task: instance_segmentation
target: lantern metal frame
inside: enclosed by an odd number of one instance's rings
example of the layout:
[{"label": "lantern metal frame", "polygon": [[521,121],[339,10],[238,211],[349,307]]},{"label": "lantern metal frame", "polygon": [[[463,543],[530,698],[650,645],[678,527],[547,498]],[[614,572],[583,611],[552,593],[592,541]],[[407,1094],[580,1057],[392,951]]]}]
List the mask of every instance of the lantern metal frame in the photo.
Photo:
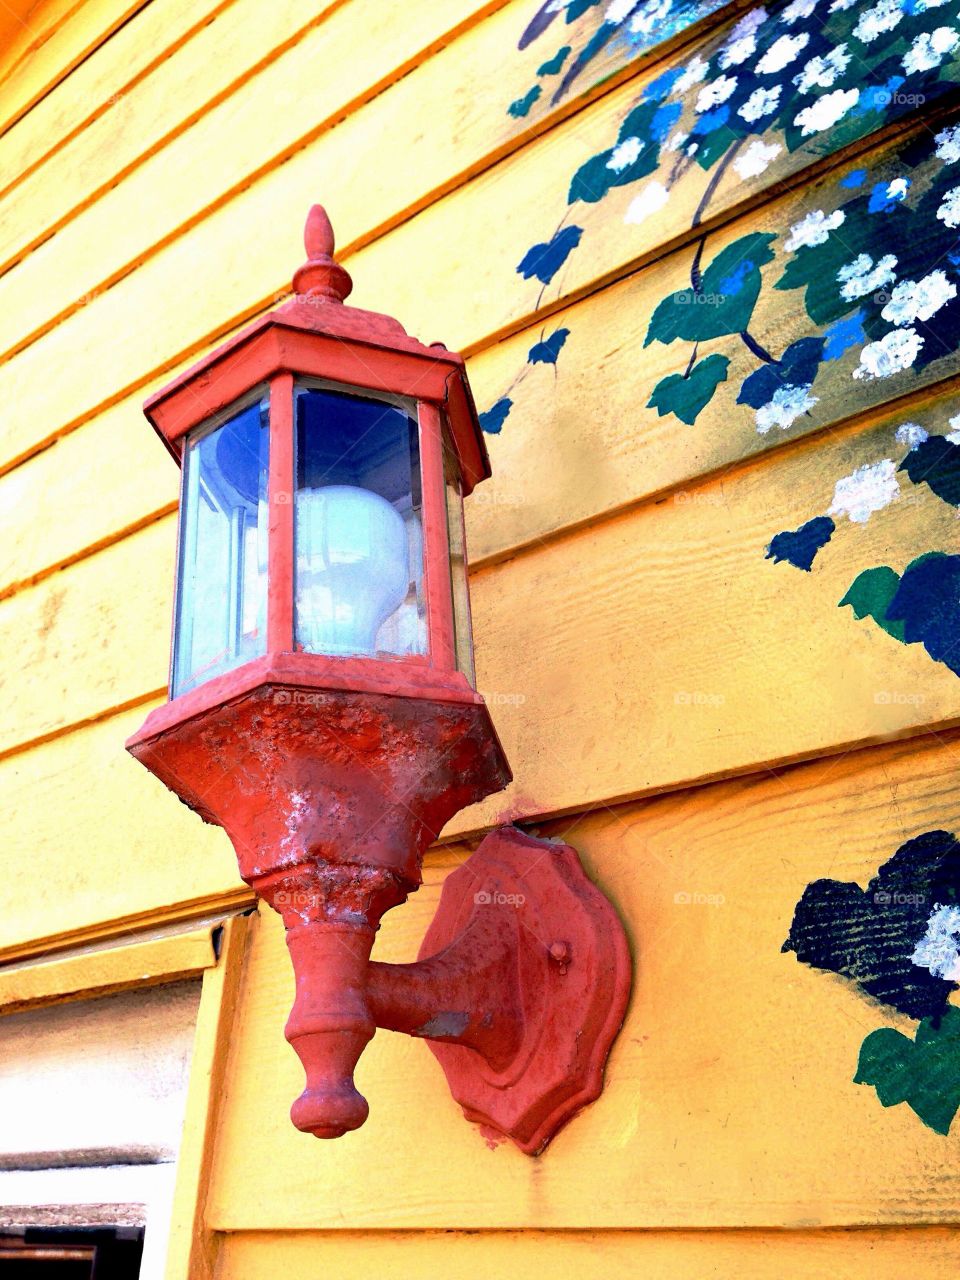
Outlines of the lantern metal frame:
[{"label": "lantern metal frame", "polygon": [[[369,959],[381,915],[420,886],[423,854],[455,812],[507,786],[512,776],[486,705],[457,663],[447,486],[452,458],[464,498],[491,470],[462,358],[439,344],[423,346],[390,317],[343,305],[353,283],[335,258],[332,228],[321,206],[313,206],[304,232],[308,261],[293,275],[294,298],[258,319],[148,399],[144,413],[180,464],[189,434],[266,388],[269,399],[266,652],[193,687],[152,712],[126,747],[204,820],[223,826],[235,847],[241,876],[282,916],[296,979],[296,997],[286,1032],[305,1068],[308,1085],[290,1113],[298,1129],[333,1138],[363,1124],[368,1106],[353,1084],[353,1069],[377,1025],[429,1039],[454,1095],[489,1140],[509,1138],[530,1155],[541,1151],[553,1134],[602,1089],[604,1064],[625,1012],[632,967],[623,927],[609,901],[589,880],[574,849],[508,827],[491,833],[446,884],[417,964],[383,965]],[[300,379],[319,379],[358,394],[401,396],[416,401],[420,440],[427,654],[337,658],[298,650],[295,641],[295,391]]]}]

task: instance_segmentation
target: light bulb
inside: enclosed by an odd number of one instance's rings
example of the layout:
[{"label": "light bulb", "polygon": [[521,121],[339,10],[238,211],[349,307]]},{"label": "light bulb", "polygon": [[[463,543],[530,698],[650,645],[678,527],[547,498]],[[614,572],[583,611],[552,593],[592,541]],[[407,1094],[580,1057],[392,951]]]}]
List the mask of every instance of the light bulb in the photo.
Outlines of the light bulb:
[{"label": "light bulb", "polygon": [[352,486],[334,485],[300,490],[296,500],[297,634],[299,642],[310,652],[344,655],[374,655],[376,639],[381,624],[404,602],[409,582],[407,535],[403,518],[387,500],[370,490]]}]

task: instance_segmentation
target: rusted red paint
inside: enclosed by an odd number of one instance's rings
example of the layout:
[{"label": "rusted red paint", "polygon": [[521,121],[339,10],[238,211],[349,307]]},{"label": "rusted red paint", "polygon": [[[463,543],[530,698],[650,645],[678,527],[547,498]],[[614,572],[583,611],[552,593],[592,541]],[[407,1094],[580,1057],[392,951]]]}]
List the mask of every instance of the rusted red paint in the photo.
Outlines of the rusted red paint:
[{"label": "rusted red paint", "polygon": [[234,845],[241,875],[283,918],[297,980],[297,996],[286,1031],[307,1072],[307,1087],[291,1113],[296,1126],[321,1136],[334,1137],[364,1122],[367,1106],[352,1084],[353,1068],[374,1027],[363,997],[369,952],[381,915],[419,886],[422,855],[456,811],[505,786],[511,776],[485,706],[470,689],[456,702],[343,690],[319,690],[266,684],[180,720],[157,716],[128,745],[133,754],[200,816],[223,827]]},{"label": "rusted red paint", "polygon": [[[505,787],[512,777],[486,706],[455,665],[443,451],[453,449],[465,493],[490,470],[461,358],[439,345],[426,349],[388,317],[343,306],[352,282],[333,257],[333,232],[322,208],[313,207],[304,234],[309,260],[293,277],[297,298],[258,321],[147,401],[146,413],[179,461],[184,433],[267,381],[271,400],[266,654],[194,688],[155,711],[127,744],[129,751],[206,821],[222,826],[235,846],[241,876],[283,917],[297,991],[285,1032],[306,1071],[306,1087],[290,1111],[297,1128],[326,1138],[362,1125],[368,1108],[352,1081],[357,1060],[378,1025],[430,1039],[457,1100],[488,1136],[509,1137],[528,1153],[539,1152],[557,1129],[600,1091],[606,1055],[622,1019],[630,982],[630,963],[622,928],[610,904],[587,879],[572,848],[535,840],[513,829],[493,833],[448,881],[417,964],[384,965],[369,961],[381,915],[419,887],[423,853],[457,811]],[[294,651],[293,393],[295,375],[304,373],[415,397],[419,400],[429,655],[382,659],[328,657]]]}]

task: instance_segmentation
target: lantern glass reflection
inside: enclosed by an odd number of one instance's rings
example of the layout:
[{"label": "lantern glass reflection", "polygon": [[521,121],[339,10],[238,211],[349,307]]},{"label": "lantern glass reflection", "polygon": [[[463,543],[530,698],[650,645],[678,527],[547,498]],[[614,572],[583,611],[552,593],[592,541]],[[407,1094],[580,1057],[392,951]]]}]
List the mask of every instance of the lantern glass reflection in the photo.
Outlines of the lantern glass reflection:
[{"label": "lantern glass reflection", "polygon": [[300,385],[296,394],[295,592],[296,647],[307,652],[344,656],[401,656],[427,653],[425,618],[418,424],[415,401],[395,397],[351,394],[332,387]]},{"label": "lantern glass reflection", "polygon": [[174,657],[171,696],[176,697],[206,680],[266,652],[268,419],[266,402],[257,400],[220,425],[199,427],[189,438],[184,450]]}]

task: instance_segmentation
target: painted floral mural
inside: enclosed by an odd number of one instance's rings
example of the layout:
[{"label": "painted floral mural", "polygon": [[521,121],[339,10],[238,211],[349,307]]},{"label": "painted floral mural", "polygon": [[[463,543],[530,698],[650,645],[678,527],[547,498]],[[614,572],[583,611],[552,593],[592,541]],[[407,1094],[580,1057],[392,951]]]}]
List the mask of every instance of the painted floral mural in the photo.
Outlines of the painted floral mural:
[{"label": "painted floral mural", "polygon": [[[602,54],[616,56],[621,62],[630,62],[644,52],[667,40],[700,19],[722,7],[725,0],[606,0],[544,0],[525,28],[519,42],[521,51],[533,45],[546,46],[548,39],[560,42],[554,53],[537,68],[537,80],[524,95],[510,104],[508,111],[514,117],[526,117],[534,103],[545,101],[554,106],[575,87],[581,88],[596,78],[598,62]],[[586,23],[577,23],[585,15],[589,15]]]},{"label": "painted floral mural", "polygon": [[[730,341],[741,342],[758,365],[738,389],[737,403],[753,413],[758,433],[788,429],[817,402],[816,379],[823,362],[857,351],[853,378],[870,382],[912,367],[917,371],[956,348],[960,319],[955,281],[960,199],[960,125],[939,132],[934,150],[929,133],[903,156],[903,174],[873,184],[866,169],[851,169],[839,179],[842,199],[834,208],[813,208],[791,228],[751,232],[713,255],[707,232],[697,240],[689,262],[689,286],[662,299],[650,319],[645,343],[684,344],[690,349],[683,369],[650,387],[647,406],[692,426],[728,376]],[[516,269],[523,278],[541,283],[538,307],[574,253],[589,251],[589,235],[573,219],[579,207],[600,205],[615,188],[636,188],[623,218],[628,230],[668,207],[675,188],[693,167],[709,175],[690,222],[692,231],[702,224],[727,169],[745,181],[759,177],[783,155],[805,148],[812,158],[838,151],[898,117],[932,109],[960,84],[959,0],[880,0],[870,7],[855,0],[792,0],[783,6],[751,9],[712,45],[654,77],[620,123],[614,138],[570,175],[565,211],[553,234],[525,250]],[[804,290],[810,331],[780,351],[769,350],[750,329],[761,289]],[[595,35],[638,18],[650,5],[609,4]],[[502,430],[512,404],[508,389],[483,417],[485,430]],[[527,31],[540,27],[569,6],[546,5]]]},{"label": "painted floral mural", "polygon": [[[611,124],[606,143],[571,171],[537,243],[518,247],[516,274],[537,288],[534,310],[555,306],[588,277],[570,273],[614,223],[638,257],[666,244],[672,285],[640,318],[649,362],[636,361],[636,433],[658,429],[738,437],[731,459],[855,415],[914,389],[957,375],[960,340],[960,1],[945,0],[791,0],[748,10],[686,55],[667,59]],[[960,1106],[960,1009],[949,1001],[960,985],[960,846],[952,833],[934,829],[904,843],[866,885],[822,879],[806,886],[783,948],[804,964],[842,976],[877,1006],[916,1023],[912,1034],[884,1025],[865,1037],[853,1079],[888,1107],[906,1103],[931,1130],[946,1135]],[[953,398],[914,422],[906,412],[859,465],[835,477],[800,527],[771,532],[765,549],[773,574],[810,573],[855,531],[909,495],[929,494],[960,513],[960,399]],[[823,602],[899,644],[919,646],[931,661],[960,677],[960,557],[951,546],[920,546],[906,550],[902,562],[858,565],[842,598]],[[522,48],[579,21],[578,36],[541,65],[531,101],[559,100],[611,46],[644,52],[717,6],[648,1],[599,4],[556,1],[537,8],[521,41]],[[570,314],[541,329],[522,366],[480,418],[490,435],[509,432],[516,388],[527,379],[558,379],[578,340]],[[761,213],[741,216],[741,234],[719,222],[741,197],[725,195],[733,181],[766,196]],[[857,146],[895,121],[903,127],[898,140]],[[592,36],[584,36],[583,18],[593,13]],[[531,108],[521,101],[508,108],[516,116]],[[685,281],[672,269],[683,261]]]},{"label": "painted floral mural", "polygon": [[884,1107],[906,1103],[928,1127],[945,1136],[960,1106],[960,1009],[947,1002],[960,980],[960,845],[951,833],[934,829],[904,843],[862,890],[856,883],[822,879],[808,885],[798,905],[783,951],[795,953],[798,961],[848,980],[880,1008],[887,1008],[918,1022],[913,1038],[890,1026],[869,1032],[861,1047],[854,1083],[873,1087]]}]

